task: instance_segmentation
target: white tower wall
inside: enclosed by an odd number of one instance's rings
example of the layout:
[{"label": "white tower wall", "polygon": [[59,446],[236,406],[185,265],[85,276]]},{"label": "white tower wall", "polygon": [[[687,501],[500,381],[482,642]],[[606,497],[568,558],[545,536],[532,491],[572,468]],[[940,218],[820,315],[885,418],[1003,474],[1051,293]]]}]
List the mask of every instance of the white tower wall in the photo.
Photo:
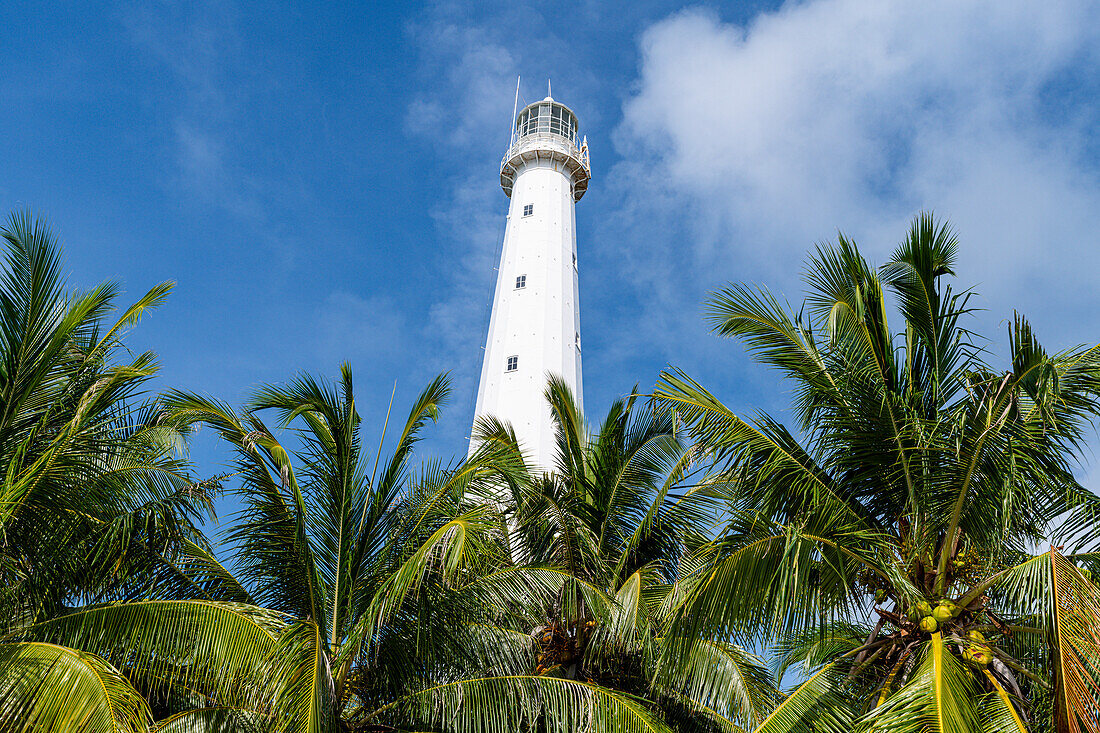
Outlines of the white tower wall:
[{"label": "white tower wall", "polygon": [[[575,222],[575,201],[583,194],[588,182],[587,146],[575,147],[575,120],[567,135],[547,134],[534,126],[540,103],[527,107],[519,118],[526,124],[529,110],[533,134],[521,134],[529,128],[518,126],[502,168],[502,185],[511,196],[475,410],[475,418],[491,415],[511,424],[525,453],[537,469],[548,470],[554,467],[555,443],[553,417],[544,396],[548,374],[560,375],[573,391],[579,403],[582,399],[581,354]],[[570,114],[567,109],[547,98],[542,105],[550,103]]]}]

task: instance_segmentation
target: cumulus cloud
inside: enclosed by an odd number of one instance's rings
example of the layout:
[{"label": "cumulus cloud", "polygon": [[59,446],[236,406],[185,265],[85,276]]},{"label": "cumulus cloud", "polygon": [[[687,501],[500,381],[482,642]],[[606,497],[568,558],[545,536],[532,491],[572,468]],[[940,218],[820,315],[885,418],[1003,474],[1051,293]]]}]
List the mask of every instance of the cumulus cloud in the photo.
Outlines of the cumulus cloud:
[{"label": "cumulus cloud", "polygon": [[659,241],[633,265],[640,282],[679,263],[682,281],[712,275],[778,282],[797,292],[792,267],[814,241],[831,238],[838,227],[858,238],[876,259],[886,258],[913,213],[925,207],[951,219],[964,242],[962,275],[968,286],[977,280],[994,321],[1009,316],[1014,306],[1030,313],[1053,338],[1100,339],[1093,322],[1100,309],[1096,248],[1100,217],[1100,170],[1096,130],[1100,115],[1094,78],[1100,69],[1100,6],[1067,0],[1043,3],[930,1],[924,3],[815,0],[757,16],[749,25],[730,24],[708,11],[688,10],[655,24],[642,36],[638,89],[626,102],[616,140],[624,159],[616,169],[622,201],[650,201],[630,219],[667,216],[670,210],[685,212],[688,240]]},{"label": "cumulus cloud", "polygon": [[[801,260],[814,242],[834,238],[838,228],[855,237],[875,261],[885,260],[917,211],[930,208],[953,222],[964,245],[960,286],[976,285],[986,312],[980,330],[1000,329],[1015,307],[1028,314],[1051,347],[1100,338],[1097,248],[1100,207],[1100,6],[1080,0],[1039,3],[945,0],[911,3],[889,0],[808,0],[749,17],[742,5],[723,15],[703,9],[669,12],[667,2],[640,3],[627,15],[582,2],[561,12],[587,21],[559,24],[526,3],[499,3],[481,14],[445,1],[432,7],[409,32],[420,50],[422,88],[408,107],[406,128],[426,144],[446,148],[436,221],[442,259],[453,264],[431,310],[430,330],[443,341],[436,352],[472,389],[505,206],[495,179],[517,71],[525,74],[525,92],[541,97],[542,74],[553,73],[561,97],[575,103],[593,146],[594,182],[578,211],[587,396],[597,410],[636,379],[644,386],[668,362],[685,368],[738,406],[778,409],[787,402],[771,375],[752,368],[737,345],[712,338],[699,312],[705,293],[731,279],[765,283],[797,301]],[[604,136],[613,127],[613,151]]]}]

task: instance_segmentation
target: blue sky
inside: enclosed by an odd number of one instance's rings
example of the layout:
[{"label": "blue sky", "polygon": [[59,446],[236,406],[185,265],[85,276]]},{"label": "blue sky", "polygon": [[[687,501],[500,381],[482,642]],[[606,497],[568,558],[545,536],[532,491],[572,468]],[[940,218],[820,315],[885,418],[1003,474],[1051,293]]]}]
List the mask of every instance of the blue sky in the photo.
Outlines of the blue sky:
[{"label": "blue sky", "polygon": [[[377,429],[396,379],[400,410],[436,372],[452,371],[455,397],[424,448],[440,457],[463,453],[507,201],[497,185],[517,73],[526,99],[541,98],[550,75],[556,97],[576,109],[592,150],[593,183],[577,210],[586,406],[594,417],[637,382],[646,389],[667,362],[683,367],[740,410],[783,408],[787,387],[749,362],[740,346],[708,335],[699,306],[707,291],[733,279],[765,283],[797,301],[801,258],[812,244],[845,230],[877,261],[887,258],[914,212],[927,207],[956,223],[964,248],[959,287],[975,285],[982,295],[976,327],[1000,337],[1014,307],[1030,316],[1052,349],[1100,339],[1100,10],[1086,2],[812,0],[800,3],[528,2],[316,4],[208,2],[2,4],[0,22],[8,31],[1,46],[0,209],[27,208],[47,216],[64,242],[74,285],[118,278],[132,299],[163,279],[178,282],[169,303],[139,326],[130,342],[162,355],[161,386],[180,386],[239,402],[259,383],[285,380],[301,370],[333,376],[344,358],[353,364],[367,430]],[[215,473],[218,452],[202,438],[194,454],[203,472]]]}]

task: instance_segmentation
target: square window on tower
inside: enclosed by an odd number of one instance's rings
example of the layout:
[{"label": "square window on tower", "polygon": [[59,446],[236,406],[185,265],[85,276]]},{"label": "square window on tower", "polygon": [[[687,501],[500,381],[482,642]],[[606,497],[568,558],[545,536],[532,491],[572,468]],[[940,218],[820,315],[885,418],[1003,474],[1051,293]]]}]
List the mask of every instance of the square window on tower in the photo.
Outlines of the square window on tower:
[{"label": "square window on tower", "polygon": [[518,370],[518,356],[508,356],[506,364],[506,372],[514,372]]},{"label": "square window on tower", "polygon": [[533,213],[533,204],[526,204],[523,208],[523,217],[531,216]]},{"label": "square window on tower", "polygon": [[520,275],[516,277],[516,281],[515,288],[518,289],[524,289],[526,285],[526,274]]}]

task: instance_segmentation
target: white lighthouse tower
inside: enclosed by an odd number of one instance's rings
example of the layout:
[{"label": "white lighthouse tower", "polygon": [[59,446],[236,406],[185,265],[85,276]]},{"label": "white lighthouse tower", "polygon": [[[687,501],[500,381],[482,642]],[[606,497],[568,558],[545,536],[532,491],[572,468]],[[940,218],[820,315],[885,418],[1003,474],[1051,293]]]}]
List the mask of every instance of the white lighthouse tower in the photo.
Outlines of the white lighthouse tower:
[{"label": "white lighthouse tower", "polygon": [[510,146],[501,164],[501,185],[510,201],[474,416],[493,416],[512,425],[522,448],[536,469],[552,469],[555,449],[554,424],[544,394],[548,374],[559,374],[570,386],[580,404],[582,398],[575,204],[586,192],[590,176],[587,142],[578,139],[578,121],[572,110],[549,97],[526,106],[514,116]]}]

